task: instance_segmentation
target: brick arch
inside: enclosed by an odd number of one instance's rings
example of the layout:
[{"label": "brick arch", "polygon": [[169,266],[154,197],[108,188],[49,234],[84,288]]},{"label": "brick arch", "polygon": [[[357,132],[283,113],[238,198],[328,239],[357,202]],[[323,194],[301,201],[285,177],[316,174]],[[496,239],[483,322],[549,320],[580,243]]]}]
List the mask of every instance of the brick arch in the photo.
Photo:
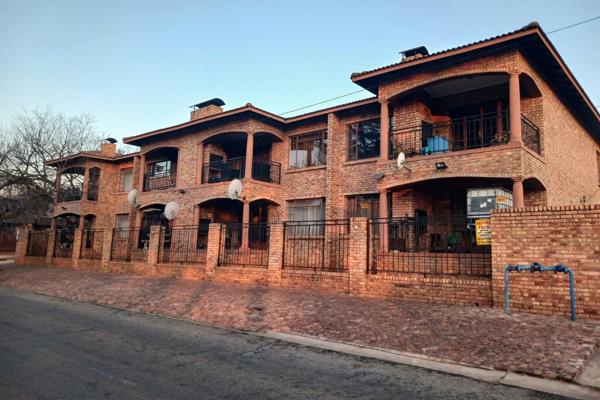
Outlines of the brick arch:
[{"label": "brick arch", "polygon": [[536,176],[531,175],[523,178],[523,183],[524,197],[525,207],[541,207],[547,205],[547,189],[543,182]]},{"label": "brick arch", "polygon": [[461,71],[445,73],[440,76],[429,78],[407,86],[400,90],[393,93],[385,98],[388,102],[392,102],[406,95],[417,91],[433,84],[439,83],[456,79],[478,76],[495,75],[504,75],[508,76],[509,72],[508,70],[494,70],[490,71],[483,70],[466,73]]},{"label": "brick arch", "polygon": [[160,144],[147,149],[140,153],[140,155],[145,156],[149,155],[148,154],[158,150],[167,149],[175,149],[179,154],[180,148],[179,146],[171,145],[160,145]]},{"label": "brick arch", "polygon": [[400,182],[381,183],[378,187],[378,190],[388,190],[418,183],[446,179],[450,179],[454,178],[458,179],[463,178],[488,179],[504,179],[509,180],[513,178],[513,174],[484,174],[475,172],[473,173],[461,173],[453,174],[433,175],[404,180]]},{"label": "brick arch", "polygon": [[141,212],[145,211],[143,210],[152,206],[166,206],[166,203],[156,202],[152,202],[141,205],[140,205],[137,210],[140,212]]},{"label": "brick arch", "polygon": [[216,195],[204,199],[197,203],[196,204],[197,206],[201,206],[203,204],[213,200],[223,199],[235,201],[239,201],[239,202],[243,203],[243,201],[239,199],[229,199],[228,197],[221,195]]},{"label": "brick arch", "polygon": [[257,201],[264,200],[269,202],[276,206],[281,207],[282,205],[280,201],[273,198],[269,196],[261,195],[249,201],[249,203],[251,203]]},{"label": "brick arch", "polygon": [[272,131],[262,130],[258,130],[254,132],[255,136],[257,134],[268,134],[275,137],[281,141],[283,141],[285,140],[285,136],[276,132]]},{"label": "brick arch", "polygon": [[239,130],[231,129],[225,129],[223,130],[211,133],[200,140],[199,144],[205,143],[211,139],[212,139],[218,136],[234,133],[248,135],[248,131]]},{"label": "brick arch", "polygon": [[522,96],[525,91],[528,95],[528,97],[542,97],[542,92],[540,86],[535,78],[526,72],[520,72],[519,75],[519,82],[521,87],[526,90],[521,90]]}]

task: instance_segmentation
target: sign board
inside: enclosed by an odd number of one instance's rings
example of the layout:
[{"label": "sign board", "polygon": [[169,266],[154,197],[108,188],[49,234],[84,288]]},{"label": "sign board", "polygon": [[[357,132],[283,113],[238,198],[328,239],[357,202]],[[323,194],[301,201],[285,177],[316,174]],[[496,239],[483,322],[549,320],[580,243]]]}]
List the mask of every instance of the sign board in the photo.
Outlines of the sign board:
[{"label": "sign board", "polygon": [[476,241],[477,245],[491,245],[492,237],[491,225],[491,221],[488,217],[484,219],[478,219],[475,221],[476,233]]}]

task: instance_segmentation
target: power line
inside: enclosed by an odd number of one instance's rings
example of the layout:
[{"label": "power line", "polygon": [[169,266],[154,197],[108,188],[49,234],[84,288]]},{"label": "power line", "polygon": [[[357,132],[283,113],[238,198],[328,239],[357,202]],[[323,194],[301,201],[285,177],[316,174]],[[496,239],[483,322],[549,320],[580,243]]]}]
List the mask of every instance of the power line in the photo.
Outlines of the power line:
[{"label": "power line", "polygon": [[[369,91],[365,88],[359,90],[341,95],[328,99],[324,100],[305,106],[278,114],[280,116],[281,116],[299,111],[319,105],[323,104],[346,97],[363,92]],[[546,31],[546,35],[548,35],[569,29],[578,26],[600,19],[600,15],[586,20],[580,21],[570,25],[566,26],[547,32]],[[600,106],[598,105],[595,107],[600,108]]]}]

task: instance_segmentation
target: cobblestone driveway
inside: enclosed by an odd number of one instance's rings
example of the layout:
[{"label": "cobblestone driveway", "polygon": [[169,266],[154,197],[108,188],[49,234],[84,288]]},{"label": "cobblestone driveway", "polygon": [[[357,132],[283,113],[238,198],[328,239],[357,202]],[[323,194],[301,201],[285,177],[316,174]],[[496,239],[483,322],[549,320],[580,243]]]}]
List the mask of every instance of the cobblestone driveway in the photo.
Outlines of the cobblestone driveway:
[{"label": "cobblestone driveway", "polygon": [[0,284],[40,293],[183,318],[209,324],[251,331],[274,331],[305,334],[423,355],[465,365],[527,373],[548,378],[572,380],[600,342],[600,323],[593,321],[578,321],[574,323],[565,318],[520,314],[505,316],[498,310],[483,308],[432,305],[403,301],[368,299],[303,290],[270,288],[214,283],[206,281],[193,281],[45,268],[2,266]]}]

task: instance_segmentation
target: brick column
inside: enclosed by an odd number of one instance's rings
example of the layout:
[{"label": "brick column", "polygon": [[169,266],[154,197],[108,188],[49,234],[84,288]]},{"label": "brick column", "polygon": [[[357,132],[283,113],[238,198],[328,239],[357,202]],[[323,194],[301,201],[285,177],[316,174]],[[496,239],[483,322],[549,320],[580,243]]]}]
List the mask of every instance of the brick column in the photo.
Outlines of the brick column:
[{"label": "brick column", "polygon": [[113,232],[112,228],[108,228],[103,231],[103,238],[102,247],[101,260],[101,264],[103,268],[108,268],[111,258]]},{"label": "brick column", "polygon": [[[82,190],[82,195],[81,200],[87,200],[87,196],[89,191],[89,168],[85,167],[84,170],[84,174]],[[83,219],[83,216],[81,216],[81,219]]]},{"label": "brick column", "polygon": [[51,229],[50,231],[49,229],[48,241],[46,259],[46,264],[47,266],[51,266],[53,257],[55,244],[56,236],[56,231],[55,229]]},{"label": "brick column", "polygon": [[246,249],[249,245],[249,234],[250,212],[250,204],[248,201],[244,201],[243,205],[242,228],[242,248]]},{"label": "brick column", "polygon": [[380,102],[381,111],[380,112],[380,160],[387,163],[389,156],[390,133],[389,114],[389,105],[387,100],[382,99]]},{"label": "brick column", "polygon": [[29,231],[31,230],[31,226],[29,225],[26,227],[21,227],[17,228],[17,240],[15,252],[15,264],[24,264],[24,259],[26,255],[27,251],[29,236]]},{"label": "brick column", "polygon": [[[387,251],[388,249],[388,244],[389,240],[387,219],[389,218],[388,201],[388,190],[384,190],[379,193],[379,218],[382,219],[378,225],[380,230],[379,235],[381,239],[380,246]],[[384,218],[387,221],[383,221]]]},{"label": "brick column", "polygon": [[196,167],[195,184],[199,186],[202,182],[203,177],[202,177],[204,170],[203,172],[204,156],[204,143],[200,141],[197,148]]},{"label": "brick column", "polygon": [[269,248],[268,271],[268,275],[269,285],[276,286],[280,286],[281,282],[281,276],[283,265],[284,239],[284,225],[280,223],[270,225],[269,236]]},{"label": "brick column", "polygon": [[222,225],[218,223],[211,223],[209,226],[207,250],[206,262],[205,267],[206,274],[208,277],[213,276],[218,265],[219,252],[222,229]]},{"label": "brick column", "polygon": [[353,295],[364,295],[366,291],[367,268],[368,240],[368,219],[363,217],[351,218],[350,225],[349,261],[349,293]]},{"label": "brick column", "polygon": [[81,247],[83,236],[83,230],[80,226],[80,228],[75,230],[74,235],[74,239],[72,253],[72,268],[77,269],[79,262],[81,251]]},{"label": "brick column", "polygon": [[159,258],[159,249],[160,243],[161,233],[164,228],[159,225],[154,225],[150,227],[150,233],[148,247],[148,251],[147,264],[151,266],[158,264]]},{"label": "brick column", "polygon": [[519,72],[511,72],[509,75],[509,101],[510,135],[510,143],[522,143],[521,132],[521,112],[520,99]]},{"label": "brick column", "polygon": [[140,159],[139,167],[138,186],[138,192],[141,192],[140,193],[144,191],[144,178],[146,163],[146,156],[141,154]]},{"label": "brick column", "polygon": [[523,177],[515,177],[511,180],[513,180],[513,186],[512,190],[513,194],[513,208],[525,208],[524,202],[524,198]]},{"label": "brick column", "polygon": [[248,179],[252,178],[253,153],[254,143],[254,136],[253,132],[248,132],[247,135],[246,151],[245,168],[245,172],[244,177]]}]

